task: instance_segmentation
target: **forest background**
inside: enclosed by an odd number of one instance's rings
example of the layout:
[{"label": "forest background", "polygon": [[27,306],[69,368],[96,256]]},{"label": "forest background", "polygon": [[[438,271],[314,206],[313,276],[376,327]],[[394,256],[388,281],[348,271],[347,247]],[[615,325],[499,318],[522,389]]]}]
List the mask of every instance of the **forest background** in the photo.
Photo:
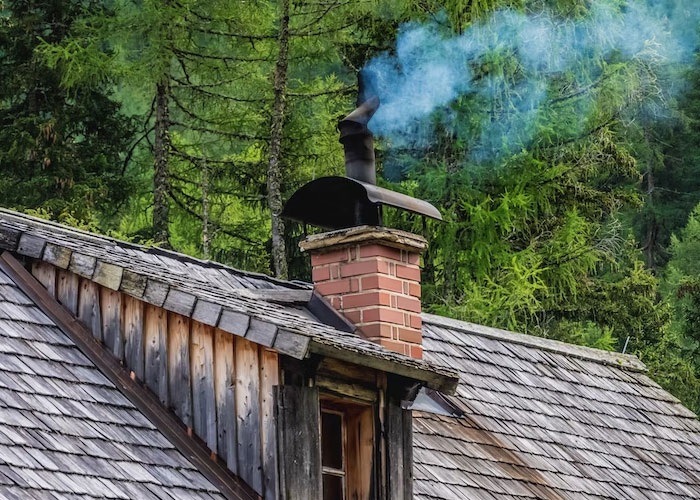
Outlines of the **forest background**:
[{"label": "forest background", "polygon": [[[380,184],[431,202],[440,209],[446,222],[426,224],[402,213],[387,213],[388,224],[424,234],[431,244],[424,258],[424,309],[444,315],[604,349],[635,353],[648,365],[652,376],[697,413],[700,409],[700,62],[697,56],[699,26],[691,1],[613,0],[0,0],[0,205],[143,244],[157,245],[237,267],[292,279],[309,280],[309,264],[296,245],[304,229],[278,217],[283,203],[297,188],[315,177],[343,174],[343,155],[335,125],[369,92],[390,92],[384,109],[398,108],[399,115],[388,117],[376,140]],[[616,48],[605,36],[637,9],[646,13],[644,30],[634,23],[636,45]],[[549,33],[567,58],[566,65],[552,64],[552,50],[512,41],[532,28]],[[440,100],[425,98],[451,78],[456,82]],[[466,42],[479,44],[480,50],[465,51]]]}]

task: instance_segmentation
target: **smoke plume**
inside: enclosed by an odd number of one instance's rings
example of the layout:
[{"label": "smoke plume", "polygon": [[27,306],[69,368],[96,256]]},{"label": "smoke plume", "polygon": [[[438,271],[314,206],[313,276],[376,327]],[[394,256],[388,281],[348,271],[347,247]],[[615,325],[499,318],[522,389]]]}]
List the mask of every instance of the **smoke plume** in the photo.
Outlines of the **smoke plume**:
[{"label": "smoke plume", "polygon": [[[397,145],[422,144],[430,141],[436,125],[451,130],[458,135],[467,127],[474,144],[470,148],[474,159],[488,159],[492,152],[527,146],[534,133],[533,123],[545,107],[552,104],[551,90],[553,83],[569,79],[574,89],[583,88],[578,110],[582,123],[594,104],[595,92],[586,92],[584,83],[603,73],[602,64],[630,61],[644,62],[667,68],[692,62],[697,47],[700,6],[696,0],[629,0],[625,3],[609,0],[593,1],[585,16],[577,19],[565,18],[552,12],[524,13],[502,9],[472,24],[460,35],[449,34],[445,18],[422,24],[408,23],[400,29],[394,50],[380,55],[368,62],[362,72],[369,94],[379,96],[382,104],[370,123],[371,130]],[[478,118],[477,123],[466,124],[451,111],[453,104],[465,96],[487,107],[497,96],[508,96],[506,109],[494,109]],[[671,76],[664,90],[671,93],[684,87],[679,74]],[[488,71],[503,62],[503,56],[518,67],[516,72]]]}]

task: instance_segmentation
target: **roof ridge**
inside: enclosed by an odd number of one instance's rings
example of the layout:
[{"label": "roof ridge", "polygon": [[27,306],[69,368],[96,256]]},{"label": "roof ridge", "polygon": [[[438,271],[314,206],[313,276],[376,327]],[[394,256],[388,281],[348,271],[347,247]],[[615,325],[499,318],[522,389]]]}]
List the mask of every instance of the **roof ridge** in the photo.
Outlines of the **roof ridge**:
[{"label": "roof ridge", "polygon": [[0,215],[8,216],[20,220],[16,222],[41,224],[69,232],[75,233],[86,238],[100,241],[106,241],[120,246],[142,251],[146,253],[174,258],[182,262],[187,262],[206,267],[219,269],[236,274],[259,279],[297,289],[312,288],[311,284],[296,280],[285,280],[273,277],[263,273],[238,269],[216,261],[200,259],[196,257],[175,251],[155,246],[149,246],[127,241],[77,228],[51,220],[46,219],[0,207]]},{"label": "roof ridge", "polygon": [[428,313],[422,313],[422,322],[454,329],[467,333],[487,338],[521,345],[615,367],[644,373],[648,369],[640,359],[633,355],[582,346],[551,339],[486,326]]}]

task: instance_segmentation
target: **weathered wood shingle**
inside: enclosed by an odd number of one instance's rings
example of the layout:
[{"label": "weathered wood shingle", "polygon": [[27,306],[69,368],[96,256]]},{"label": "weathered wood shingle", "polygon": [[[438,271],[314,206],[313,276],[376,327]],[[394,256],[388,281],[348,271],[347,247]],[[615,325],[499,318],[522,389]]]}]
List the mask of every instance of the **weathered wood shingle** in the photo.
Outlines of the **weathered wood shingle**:
[{"label": "weathered wood shingle", "polygon": [[692,413],[645,375],[643,366],[635,357],[594,350],[423,314],[424,355],[427,359],[452,366],[461,372],[457,395],[449,399],[464,416],[447,416],[425,411],[414,411],[414,497],[420,499],[488,499],[539,498],[549,500],[589,499],[700,499],[700,423]]},{"label": "weathered wood shingle", "polygon": [[0,498],[133,498],[224,499],[218,491],[161,433],[28,298],[4,273],[0,272],[0,412]]}]

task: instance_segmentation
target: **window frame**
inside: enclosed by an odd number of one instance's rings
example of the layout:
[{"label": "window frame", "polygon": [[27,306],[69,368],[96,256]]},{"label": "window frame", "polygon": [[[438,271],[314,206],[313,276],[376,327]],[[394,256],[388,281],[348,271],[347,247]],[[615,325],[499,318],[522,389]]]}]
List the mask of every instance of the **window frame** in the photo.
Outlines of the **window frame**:
[{"label": "window frame", "polygon": [[336,407],[337,405],[330,407],[322,400],[320,408],[321,436],[320,441],[322,445],[323,439],[322,422],[324,413],[338,415],[341,420],[340,424],[341,456],[341,469],[338,469],[323,465],[323,446],[321,452],[321,469],[322,477],[328,475],[341,478],[342,498],[337,500],[345,500],[347,496],[347,429],[346,424],[347,420],[345,411]]}]

